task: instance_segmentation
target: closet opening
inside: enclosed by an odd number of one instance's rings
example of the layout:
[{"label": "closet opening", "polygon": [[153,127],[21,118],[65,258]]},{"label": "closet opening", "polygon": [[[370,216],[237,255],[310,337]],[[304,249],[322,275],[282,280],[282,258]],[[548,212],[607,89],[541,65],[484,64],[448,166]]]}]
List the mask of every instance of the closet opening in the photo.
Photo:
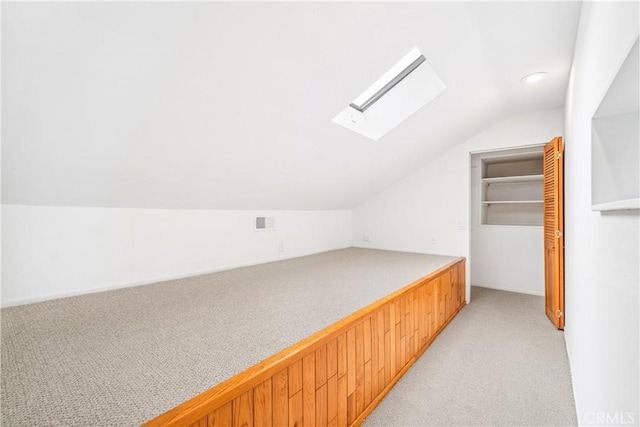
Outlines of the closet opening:
[{"label": "closet opening", "polygon": [[564,269],[563,186],[563,144],[560,136],[547,143],[497,150],[470,153],[470,255],[469,260],[471,285],[475,286],[540,296],[545,297],[540,308],[558,329],[564,329],[564,288],[563,273]]},{"label": "closet opening", "polygon": [[501,290],[544,296],[543,196],[543,148],[545,143],[506,149],[470,153],[470,210],[470,265],[471,285]]}]

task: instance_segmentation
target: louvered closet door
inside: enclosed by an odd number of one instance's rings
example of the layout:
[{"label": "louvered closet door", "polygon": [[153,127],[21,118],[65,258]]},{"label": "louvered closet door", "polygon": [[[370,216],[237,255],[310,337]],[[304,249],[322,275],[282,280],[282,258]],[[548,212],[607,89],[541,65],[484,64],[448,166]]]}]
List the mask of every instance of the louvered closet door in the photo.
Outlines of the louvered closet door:
[{"label": "louvered closet door", "polygon": [[562,137],[557,137],[544,146],[544,256],[545,278],[545,306],[547,316],[558,329],[564,329],[564,251],[563,208],[563,148]]}]

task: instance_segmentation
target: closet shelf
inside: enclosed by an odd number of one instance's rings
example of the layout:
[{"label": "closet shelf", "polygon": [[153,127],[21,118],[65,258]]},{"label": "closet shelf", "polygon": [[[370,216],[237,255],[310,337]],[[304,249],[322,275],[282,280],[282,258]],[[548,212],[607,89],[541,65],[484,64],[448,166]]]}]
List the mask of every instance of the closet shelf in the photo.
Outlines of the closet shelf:
[{"label": "closet shelf", "polygon": [[516,201],[484,201],[480,202],[484,205],[499,204],[542,204],[544,200],[518,200]]},{"label": "closet shelf", "polygon": [[483,178],[481,182],[488,184],[510,183],[529,182],[543,182],[543,175],[541,174],[539,175],[532,175],[510,176],[485,178]]},{"label": "closet shelf", "polygon": [[506,225],[521,226],[525,224],[538,226],[543,224],[543,194],[544,174],[543,154],[540,147],[532,147],[528,151],[509,155],[480,157],[478,172],[478,199],[481,225]]}]

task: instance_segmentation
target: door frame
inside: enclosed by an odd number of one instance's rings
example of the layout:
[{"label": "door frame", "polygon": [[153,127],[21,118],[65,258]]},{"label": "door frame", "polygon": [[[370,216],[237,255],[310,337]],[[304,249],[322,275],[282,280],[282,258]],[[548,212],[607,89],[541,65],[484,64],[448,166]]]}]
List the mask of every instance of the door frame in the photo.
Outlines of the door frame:
[{"label": "door frame", "polygon": [[[487,148],[479,150],[469,151],[467,157],[468,189],[468,193],[467,197],[469,205],[468,213],[467,234],[468,245],[466,278],[467,280],[467,303],[471,301],[472,271],[472,253],[473,243],[472,232],[476,224],[473,223],[475,214],[479,218],[479,214],[480,206],[474,206],[473,199],[473,179],[472,166],[473,156],[480,154],[496,153],[500,153],[504,152],[505,157],[510,152],[518,150],[536,149],[538,148],[543,151],[545,146],[548,142],[493,148]],[[537,226],[516,226],[519,227],[540,227],[542,236],[543,236],[543,227]],[[544,294],[531,294],[537,296],[544,295]],[[517,227],[515,226],[503,226],[506,227]]]}]

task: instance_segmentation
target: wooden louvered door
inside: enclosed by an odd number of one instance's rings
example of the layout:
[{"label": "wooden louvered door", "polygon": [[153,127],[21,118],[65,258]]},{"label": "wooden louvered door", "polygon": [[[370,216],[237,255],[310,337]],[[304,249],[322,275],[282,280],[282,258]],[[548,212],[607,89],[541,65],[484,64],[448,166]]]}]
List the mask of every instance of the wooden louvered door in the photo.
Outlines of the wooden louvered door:
[{"label": "wooden louvered door", "polygon": [[563,193],[563,146],[562,137],[557,137],[544,146],[544,206],[544,258],[545,280],[545,307],[547,316],[558,329],[564,329],[564,260]]}]

